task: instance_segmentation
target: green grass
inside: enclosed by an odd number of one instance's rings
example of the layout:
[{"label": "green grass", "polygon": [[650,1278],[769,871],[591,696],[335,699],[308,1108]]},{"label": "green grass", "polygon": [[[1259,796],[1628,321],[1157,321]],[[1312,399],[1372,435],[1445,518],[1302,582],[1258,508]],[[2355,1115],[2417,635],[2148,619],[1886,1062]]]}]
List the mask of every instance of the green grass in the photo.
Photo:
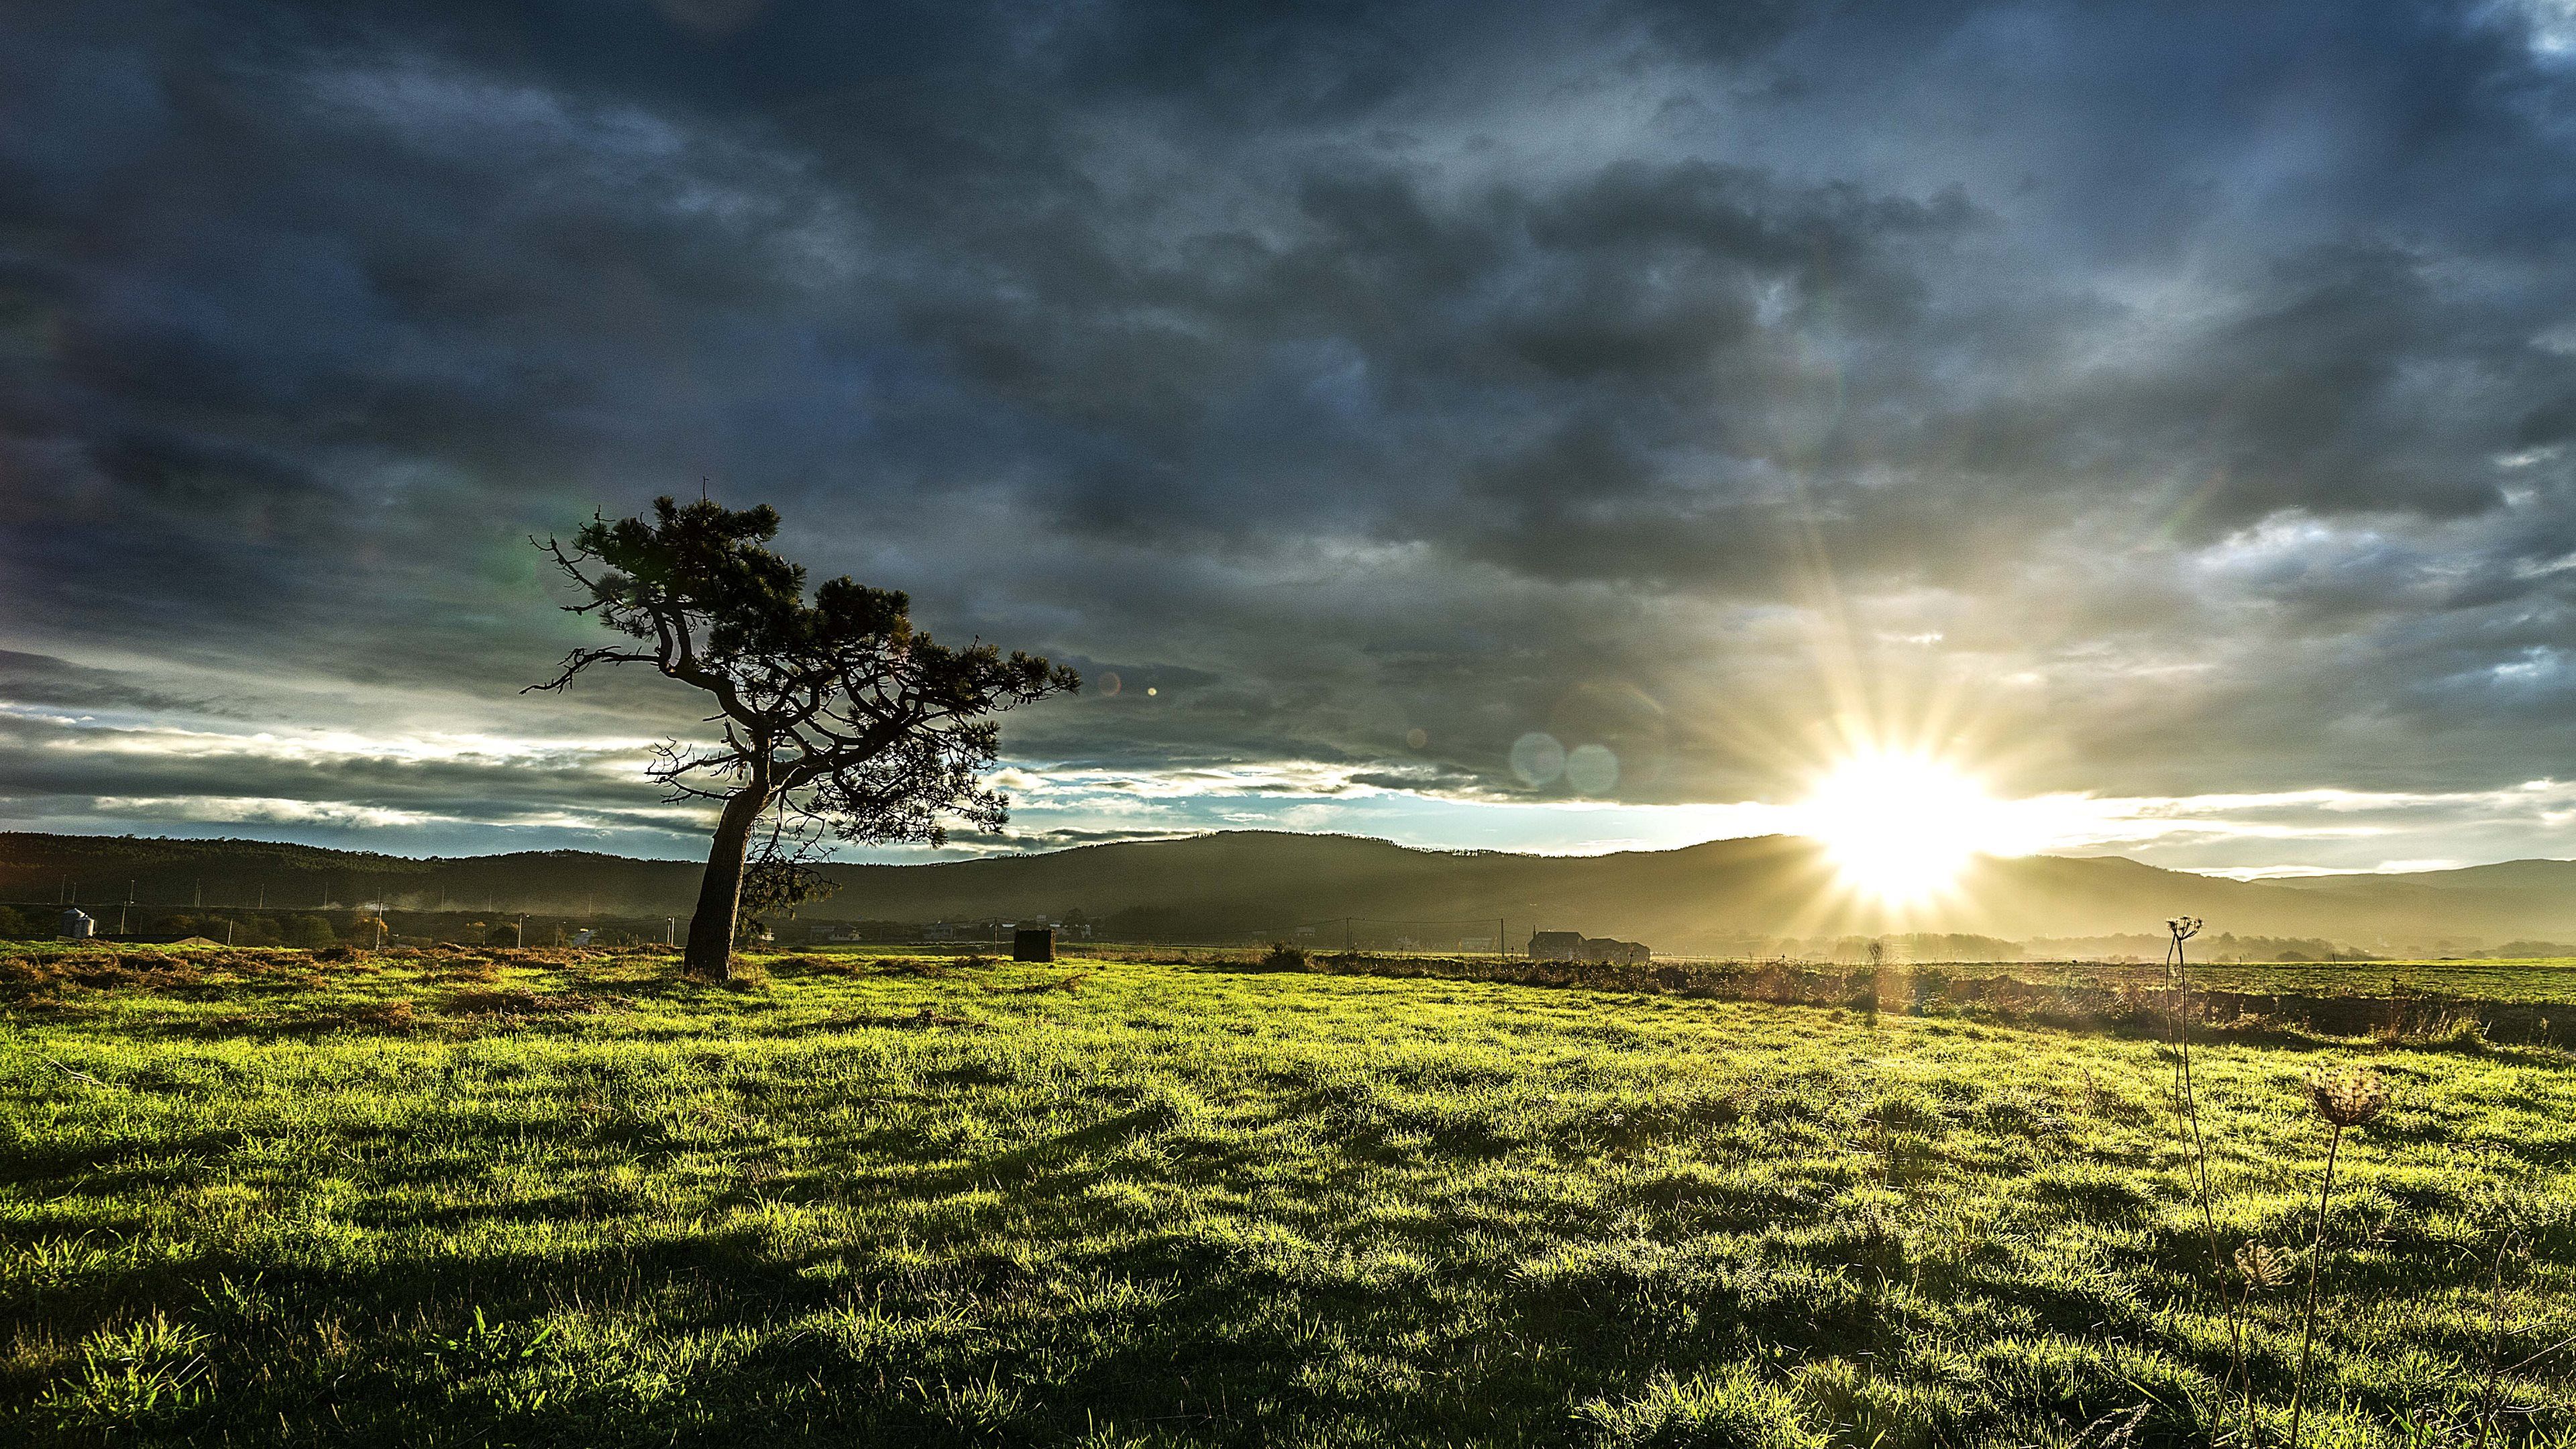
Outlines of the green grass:
[{"label": "green grass", "polygon": [[[2428,995],[2513,1003],[2576,1003],[2576,958],[2534,958],[2503,960],[2398,960],[2355,962],[2190,963],[2194,987],[2220,991],[2332,997]],[[2025,981],[2100,986],[2162,986],[2169,978],[2163,963],[2116,964],[2089,961],[1929,962],[1925,967],[1954,977],[2013,976]],[[1059,946],[1068,958],[1155,959],[1194,965],[1253,964],[1266,952],[1261,948],[1164,948]],[[834,946],[821,949],[824,954],[869,959],[918,956],[922,948],[902,946]],[[1489,962],[1496,958],[1429,952],[1369,952],[1372,959]],[[1855,963],[1818,964],[1829,972],[1857,970]],[[1888,968],[1899,975],[1917,968],[1900,963]],[[950,948],[960,952],[1002,949],[989,946]],[[1690,963],[1718,958],[1657,958]]]},{"label": "green grass", "polygon": [[[2576,1003],[2576,961],[2551,960],[2436,960],[2312,963],[2190,964],[2194,987],[2221,991],[2329,996],[2427,994],[2508,1002]],[[2075,979],[2109,985],[2162,983],[2167,970],[2160,962],[2128,967],[2086,962],[2071,969],[2062,963],[2016,962],[1945,968],[1965,973],[2012,974],[2027,980]]]},{"label": "green grass", "polygon": [[[768,1444],[772,1443],[1948,1445],[2207,1444],[2226,1404],[2229,1339],[2163,1094],[2170,1072],[2152,1040],[1716,1001],[1099,959],[1036,967],[873,958],[775,961],[769,982],[732,990],[679,982],[668,959],[313,959],[274,952],[166,958],[155,970],[81,968],[82,952],[1,962],[0,1440],[42,1443]],[[2396,1090],[2389,1113],[2344,1141],[2309,1444],[2468,1443],[2484,1366],[2540,1352],[2576,1326],[2576,1066],[2556,1052],[2322,1044],[2217,1045],[2195,1052],[2226,1240],[2303,1248],[2325,1139],[2299,1089],[2311,1071],[2366,1059]],[[2576,1393],[2564,1354],[2510,1376],[2496,1442],[2576,1445]],[[2279,1442],[2297,1343],[2292,1292],[2258,1299],[2251,1348],[2262,1442]]]}]

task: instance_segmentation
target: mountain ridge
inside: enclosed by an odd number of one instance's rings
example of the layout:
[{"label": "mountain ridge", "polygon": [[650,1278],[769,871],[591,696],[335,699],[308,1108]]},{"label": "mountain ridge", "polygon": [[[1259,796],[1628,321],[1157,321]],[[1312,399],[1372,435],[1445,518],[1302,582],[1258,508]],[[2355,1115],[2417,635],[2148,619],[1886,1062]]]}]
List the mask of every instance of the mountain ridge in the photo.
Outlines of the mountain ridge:
[{"label": "mountain ridge", "polygon": [[[1060,917],[1076,909],[1112,933],[1138,939],[1238,939],[1339,923],[1356,940],[1364,921],[1427,944],[1541,927],[1625,936],[1673,951],[1730,950],[1751,939],[1922,931],[2023,939],[2159,932],[2165,917],[2191,913],[2235,934],[2330,939],[2368,950],[2466,948],[2500,939],[2576,939],[2576,862],[2535,860],[2426,872],[2241,881],[2172,870],[2114,855],[1977,858],[1948,897],[1916,908],[1891,907],[1846,889],[1816,843],[1791,836],[1732,837],[1658,850],[1567,856],[1415,848],[1377,837],[1273,831],[1227,831],[962,861],[824,866],[838,893],[803,914],[824,921]],[[309,907],[377,900],[401,908],[637,916],[684,915],[693,902],[700,865],[566,850],[420,858],[255,841],[48,835],[0,832],[0,895],[25,904],[67,897],[166,905]]]}]

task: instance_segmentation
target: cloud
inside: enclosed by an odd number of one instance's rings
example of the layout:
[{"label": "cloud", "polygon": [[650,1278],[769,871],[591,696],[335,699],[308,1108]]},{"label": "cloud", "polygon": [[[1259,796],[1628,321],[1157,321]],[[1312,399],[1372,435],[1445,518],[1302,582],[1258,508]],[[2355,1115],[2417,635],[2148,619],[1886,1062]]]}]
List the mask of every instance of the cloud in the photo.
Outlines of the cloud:
[{"label": "cloud", "polygon": [[667,856],[695,854],[710,819],[702,808],[666,802],[640,776],[648,742],[614,737],[548,740],[453,734],[368,734],[354,727],[255,729],[211,715],[69,713],[54,708],[0,702],[0,808],[23,827],[146,829],[215,825],[241,833],[353,843],[381,833],[416,842],[488,844],[493,839],[526,838]]},{"label": "cloud", "polygon": [[[1286,799],[1553,848],[1612,808],[1662,823],[1786,805],[1838,740],[1941,732],[2014,794],[2152,800],[2324,790],[2483,799],[2574,747],[2576,367],[2574,72],[2549,6],[1703,5],[1098,6],[1042,12],[220,2],[13,13],[0,49],[0,698],[0,771],[16,810],[91,829],[152,817],[495,845],[566,830],[676,853],[691,833],[631,774],[634,742],[700,728],[688,692],[645,678],[524,699],[583,626],[555,612],[527,539],[694,486],[781,505],[799,558],[910,591],[932,631],[1045,649],[1126,685],[1010,719],[1024,818],[1068,841],[1142,800],[1175,830]],[[1617,757],[1598,799],[1512,775],[1512,742],[1536,731]],[[2232,814],[2192,859],[2260,870],[2303,845]],[[2451,859],[2528,837],[2468,813],[2405,849]]]}]

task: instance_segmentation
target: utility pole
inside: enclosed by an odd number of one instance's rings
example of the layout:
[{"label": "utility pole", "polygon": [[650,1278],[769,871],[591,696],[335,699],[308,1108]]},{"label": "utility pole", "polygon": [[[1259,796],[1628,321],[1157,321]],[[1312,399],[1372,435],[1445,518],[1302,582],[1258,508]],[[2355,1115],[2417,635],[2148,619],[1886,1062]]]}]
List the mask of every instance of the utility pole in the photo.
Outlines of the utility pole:
[{"label": "utility pole", "polygon": [[192,907],[202,908],[202,878],[196,878],[192,885]]},{"label": "utility pole", "polygon": [[1355,949],[1354,941],[1353,918],[1345,916],[1346,932],[1346,954],[1352,953]]},{"label": "utility pole", "polygon": [[1498,918],[1496,940],[1496,952],[1499,957],[1508,957],[1508,940],[1505,930],[1505,922],[1504,918]]}]

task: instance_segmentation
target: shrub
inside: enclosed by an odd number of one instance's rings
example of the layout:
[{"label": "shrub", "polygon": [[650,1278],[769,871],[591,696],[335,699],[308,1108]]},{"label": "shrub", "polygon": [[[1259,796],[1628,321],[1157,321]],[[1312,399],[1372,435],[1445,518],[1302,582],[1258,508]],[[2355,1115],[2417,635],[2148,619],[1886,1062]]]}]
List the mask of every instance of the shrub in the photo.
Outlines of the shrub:
[{"label": "shrub", "polygon": [[1284,941],[1273,943],[1260,963],[1267,969],[1303,971],[1308,967],[1308,956],[1306,950],[1302,947]]},{"label": "shrub", "polygon": [[338,938],[329,920],[321,915],[300,915],[283,922],[283,932],[286,944],[306,948],[318,948],[336,944]]},{"label": "shrub", "polygon": [[55,934],[60,913],[35,906],[23,911],[13,907],[0,906],[0,939],[23,940],[48,939]]},{"label": "shrub", "polygon": [[[245,915],[233,921],[229,939],[233,946],[241,948],[273,947],[285,944],[285,937],[274,919],[264,914],[253,913]],[[218,932],[217,939],[225,938]]]}]

